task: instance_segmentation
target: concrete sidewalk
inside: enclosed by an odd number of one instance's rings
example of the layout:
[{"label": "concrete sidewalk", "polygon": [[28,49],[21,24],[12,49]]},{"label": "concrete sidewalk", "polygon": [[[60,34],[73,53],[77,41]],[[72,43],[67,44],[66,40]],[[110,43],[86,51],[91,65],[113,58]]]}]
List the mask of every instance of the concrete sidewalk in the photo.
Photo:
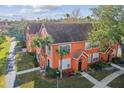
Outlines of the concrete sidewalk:
[{"label": "concrete sidewalk", "polygon": [[16,41],[14,37],[13,40],[12,39],[10,49],[7,61],[6,74],[6,87],[9,88],[13,88],[14,86],[14,84],[16,76],[16,67],[15,58],[16,52],[15,54]]},{"label": "concrete sidewalk", "polygon": [[90,75],[85,72],[83,72],[80,74],[91,82],[96,85],[97,84],[99,84],[99,81],[94,78]]},{"label": "concrete sidewalk", "polygon": [[36,68],[29,69],[17,72],[16,74],[19,75],[23,74],[28,73],[42,69],[40,67],[36,67]]},{"label": "concrete sidewalk", "polygon": [[124,71],[124,68],[119,66],[120,65],[117,65],[113,63],[111,63],[112,66],[123,71]]},{"label": "concrete sidewalk", "polygon": [[118,71],[114,72],[106,77],[102,80],[101,79],[100,84],[96,84],[93,88],[102,88],[107,87],[107,83],[108,84],[112,81],[119,76],[124,73],[124,71]]}]

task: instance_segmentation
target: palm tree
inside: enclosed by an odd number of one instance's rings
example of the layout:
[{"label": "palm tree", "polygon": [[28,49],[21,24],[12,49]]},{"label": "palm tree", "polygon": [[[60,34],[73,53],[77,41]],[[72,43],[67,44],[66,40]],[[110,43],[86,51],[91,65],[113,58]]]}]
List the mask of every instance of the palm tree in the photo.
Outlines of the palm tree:
[{"label": "palm tree", "polygon": [[62,61],[64,56],[68,54],[69,54],[70,50],[71,49],[60,49],[62,48],[56,50],[56,51],[60,57],[60,70],[59,68],[60,72],[60,79],[62,79]]},{"label": "palm tree", "polygon": [[36,47],[40,48],[41,52],[40,50],[40,55],[44,57],[45,59],[45,69],[46,71],[47,61],[47,56],[46,51],[46,47],[49,47],[50,45],[53,41],[54,40],[50,37],[52,36],[47,36],[43,38],[43,37],[38,36],[34,36],[33,39],[33,45]]}]

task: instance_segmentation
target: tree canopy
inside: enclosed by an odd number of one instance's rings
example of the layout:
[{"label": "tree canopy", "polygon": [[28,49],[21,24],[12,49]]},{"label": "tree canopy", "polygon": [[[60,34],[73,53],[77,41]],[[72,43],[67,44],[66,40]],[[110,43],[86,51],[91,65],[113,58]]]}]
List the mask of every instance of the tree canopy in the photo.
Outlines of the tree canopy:
[{"label": "tree canopy", "polygon": [[98,42],[99,45],[101,50],[105,50],[104,49],[106,45],[107,47],[112,45],[116,42],[120,43],[121,44],[122,44],[124,39],[123,40],[124,36],[124,6],[119,6],[110,5],[108,6],[99,6],[96,8],[91,9],[93,14],[93,17],[95,21],[93,23],[93,31],[91,31],[91,33],[89,35],[89,40],[92,44],[96,42]]}]

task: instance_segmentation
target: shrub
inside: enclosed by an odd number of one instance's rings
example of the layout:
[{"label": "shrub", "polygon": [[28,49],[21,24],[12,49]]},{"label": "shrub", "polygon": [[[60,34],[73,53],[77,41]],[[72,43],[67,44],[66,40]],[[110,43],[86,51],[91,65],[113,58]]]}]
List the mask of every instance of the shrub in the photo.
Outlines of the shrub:
[{"label": "shrub", "polygon": [[35,67],[38,67],[39,65],[39,63],[37,61],[36,54],[34,53],[30,53],[30,55],[32,59],[32,61]]},{"label": "shrub", "polygon": [[1,36],[0,39],[0,44],[1,44],[5,41],[5,37],[3,36]]},{"label": "shrub", "polygon": [[92,70],[101,70],[107,67],[110,67],[110,64],[108,64],[102,61],[99,61],[99,62],[89,65],[89,69]]},{"label": "shrub", "polygon": [[56,78],[56,71],[58,70],[54,69],[49,68],[49,69],[46,74],[47,78]]}]

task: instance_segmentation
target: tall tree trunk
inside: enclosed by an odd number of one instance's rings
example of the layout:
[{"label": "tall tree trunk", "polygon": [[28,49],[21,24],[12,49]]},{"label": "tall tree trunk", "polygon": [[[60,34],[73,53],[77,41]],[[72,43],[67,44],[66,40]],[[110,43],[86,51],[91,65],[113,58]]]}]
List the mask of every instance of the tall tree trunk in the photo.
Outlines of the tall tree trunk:
[{"label": "tall tree trunk", "polygon": [[45,61],[44,68],[46,74],[47,64],[47,59],[46,50],[46,46],[42,46],[41,49],[42,56],[44,57]]},{"label": "tall tree trunk", "polygon": [[60,59],[60,79],[62,79],[62,56]]}]

